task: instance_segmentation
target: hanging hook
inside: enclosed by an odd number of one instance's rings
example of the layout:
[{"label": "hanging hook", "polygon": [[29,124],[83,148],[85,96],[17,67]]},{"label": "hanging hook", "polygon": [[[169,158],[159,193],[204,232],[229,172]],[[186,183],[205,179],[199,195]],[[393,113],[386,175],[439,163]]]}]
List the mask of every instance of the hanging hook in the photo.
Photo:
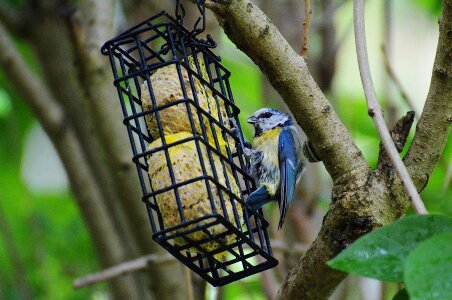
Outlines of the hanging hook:
[{"label": "hanging hook", "polygon": [[[196,36],[205,31],[206,25],[205,8],[204,4],[206,0],[195,0],[196,4],[201,15],[196,21],[194,25],[193,29],[191,32],[191,36]],[[176,0],[176,6],[175,15],[178,22],[180,24],[183,26],[184,19],[186,15],[186,12],[184,7],[181,2],[181,0]]]},{"label": "hanging hook", "polygon": [[[200,34],[205,31],[206,27],[206,17],[205,0],[195,0],[196,4],[199,11],[200,15],[194,24],[193,29],[190,33],[191,37],[196,37]],[[175,13],[177,21],[180,25],[184,26],[183,22],[186,15],[185,9],[180,0],[176,0],[176,9]],[[202,39],[198,39],[199,43],[195,43],[196,45],[203,46],[209,48],[214,48],[218,45],[216,43],[210,35],[207,35],[206,40]]]},{"label": "hanging hook", "polygon": [[184,6],[179,2],[181,2],[180,0],[176,0],[176,6],[175,15],[178,23],[183,26],[183,21],[186,15]]},{"label": "hanging hook", "polygon": [[[196,4],[198,8],[201,15],[201,17],[199,17],[195,23],[194,28],[192,32],[192,35],[195,36],[205,31],[206,25],[205,6],[204,7],[205,0],[196,0]],[[198,28],[199,24],[202,20],[202,24],[201,28]]]}]

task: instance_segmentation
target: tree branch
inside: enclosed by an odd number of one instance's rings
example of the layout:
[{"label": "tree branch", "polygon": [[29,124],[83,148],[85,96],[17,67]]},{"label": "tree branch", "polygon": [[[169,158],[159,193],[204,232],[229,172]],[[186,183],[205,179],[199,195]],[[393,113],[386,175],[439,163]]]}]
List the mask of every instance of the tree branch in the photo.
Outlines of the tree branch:
[{"label": "tree branch", "polygon": [[434,64],[429,92],[427,98],[420,121],[417,125],[415,135],[408,152],[404,159],[407,168],[419,192],[425,187],[432,172],[441,156],[445,147],[452,123],[452,46],[452,0],[443,0],[442,5],[442,17],[440,21],[438,45]]},{"label": "tree branch", "polygon": [[319,154],[334,182],[339,184],[348,182],[350,178],[365,174],[368,170],[368,166],[360,151],[354,143],[348,131],[338,117],[336,113],[313,79],[303,58],[294,51],[276,28],[261,10],[248,0],[229,0],[223,5],[224,1],[216,1],[219,7],[212,8],[216,14],[218,20],[231,40],[255,62],[268,77],[271,83],[282,96],[299,124],[313,144],[315,152]]},{"label": "tree branch", "polygon": [[74,280],[73,286],[77,289],[80,288],[95,284],[96,283],[110,280],[117,277],[122,276],[126,274],[139,271],[148,268],[152,265],[157,264],[163,264],[171,261],[175,261],[175,258],[169,254],[161,255],[152,254],[140,258],[122,263],[111,267],[96,273],[91,274],[87,276]]},{"label": "tree branch", "polygon": [[303,40],[301,50],[301,55],[305,60],[305,62],[308,58],[308,48],[309,36],[310,24],[312,12],[310,0],[305,0],[304,13],[305,15],[303,23]]},{"label": "tree branch", "polygon": [[[176,259],[171,255],[167,253],[163,254],[152,254],[140,257],[136,259],[121,263],[98,272],[76,279],[73,284],[74,288],[81,288],[101,282],[110,280],[117,277],[130,273],[141,271],[157,264],[164,264],[176,261]],[[304,254],[306,250],[306,246],[299,244],[289,246],[280,241],[272,241],[273,250],[279,250],[292,255],[300,255]]]},{"label": "tree branch", "polygon": [[427,211],[411,179],[405,166],[400,157],[391,137],[388,129],[384,120],[382,111],[377,99],[373,84],[368,61],[365,32],[364,9],[364,0],[354,0],[354,17],[355,41],[361,78],[368,105],[368,112],[374,122],[387,154],[391,160],[393,165],[397,171],[404,186],[412,202],[415,211],[419,214],[426,214]]}]

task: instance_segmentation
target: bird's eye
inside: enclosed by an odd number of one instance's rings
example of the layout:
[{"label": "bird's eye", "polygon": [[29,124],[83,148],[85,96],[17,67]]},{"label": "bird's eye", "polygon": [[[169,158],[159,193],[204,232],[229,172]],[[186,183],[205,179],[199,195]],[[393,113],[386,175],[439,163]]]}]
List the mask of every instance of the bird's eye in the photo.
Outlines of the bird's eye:
[{"label": "bird's eye", "polygon": [[270,112],[266,112],[262,114],[258,117],[263,118],[270,118],[273,114]]}]

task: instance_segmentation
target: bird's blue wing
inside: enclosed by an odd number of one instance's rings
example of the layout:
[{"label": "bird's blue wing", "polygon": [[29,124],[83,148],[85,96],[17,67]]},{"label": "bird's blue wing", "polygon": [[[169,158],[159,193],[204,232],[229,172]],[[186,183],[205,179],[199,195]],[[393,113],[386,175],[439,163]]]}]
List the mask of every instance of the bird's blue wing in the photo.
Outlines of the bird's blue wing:
[{"label": "bird's blue wing", "polygon": [[283,224],[290,204],[294,193],[296,182],[296,162],[295,143],[294,138],[292,134],[289,130],[282,130],[279,137],[278,147],[278,151],[280,174],[280,179],[281,183],[280,188],[281,194],[281,198],[279,202],[280,214],[280,218],[278,228],[280,229]]},{"label": "bird's blue wing", "polygon": [[246,203],[249,207],[252,213],[253,213],[258,209],[262,207],[265,204],[271,201],[272,199],[271,195],[268,192],[265,186],[261,186],[260,188],[251,193],[247,199],[246,198]]}]

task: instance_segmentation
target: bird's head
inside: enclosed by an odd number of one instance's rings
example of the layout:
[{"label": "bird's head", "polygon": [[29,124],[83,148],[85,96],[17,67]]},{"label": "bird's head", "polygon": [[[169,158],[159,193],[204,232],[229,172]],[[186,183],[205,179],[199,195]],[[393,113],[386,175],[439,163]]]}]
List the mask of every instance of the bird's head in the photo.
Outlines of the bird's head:
[{"label": "bird's head", "polygon": [[255,130],[255,136],[260,136],[261,134],[273,129],[279,126],[283,127],[292,125],[292,118],[287,114],[281,112],[277,110],[270,108],[262,108],[257,111],[250,117],[249,117],[247,121],[254,126]]}]

